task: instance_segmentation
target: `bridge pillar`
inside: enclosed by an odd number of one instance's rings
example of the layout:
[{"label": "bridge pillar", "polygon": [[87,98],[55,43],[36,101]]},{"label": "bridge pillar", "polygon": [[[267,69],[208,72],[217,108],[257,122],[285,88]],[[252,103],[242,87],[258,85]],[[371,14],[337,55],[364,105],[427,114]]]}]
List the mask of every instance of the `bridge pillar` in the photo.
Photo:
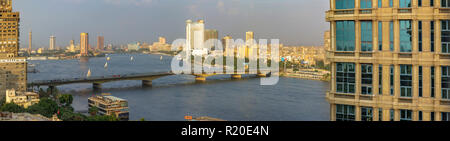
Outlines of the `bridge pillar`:
[{"label": "bridge pillar", "polygon": [[234,74],[230,76],[234,79],[241,79],[242,77],[242,75],[240,74]]},{"label": "bridge pillar", "polygon": [[258,73],[257,76],[260,77],[267,77],[267,74],[263,73]]},{"label": "bridge pillar", "polygon": [[100,83],[93,83],[93,89],[96,90],[101,90],[102,88],[102,84]]},{"label": "bridge pillar", "polygon": [[152,81],[150,80],[142,80],[142,86],[145,87],[152,87]]},{"label": "bridge pillar", "polygon": [[[53,92],[55,88],[55,86],[48,86],[48,87],[50,90],[50,95],[53,95]],[[47,90],[47,92],[48,92],[48,91]]]},{"label": "bridge pillar", "polygon": [[196,76],[195,80],[201,82],[202,82],[206,81],[206,77],[204,76]]}]

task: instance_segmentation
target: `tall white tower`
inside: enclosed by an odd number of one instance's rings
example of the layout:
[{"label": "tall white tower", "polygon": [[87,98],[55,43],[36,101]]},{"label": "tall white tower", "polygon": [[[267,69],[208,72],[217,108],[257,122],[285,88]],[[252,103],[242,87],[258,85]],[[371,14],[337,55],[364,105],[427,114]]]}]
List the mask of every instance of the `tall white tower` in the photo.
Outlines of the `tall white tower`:
[{"label": "tall white tower", "polygon": [[49,50],[54,50],[55,48],[56,40],[55,42],[56,37],[52,35],[53,36],[50,36]]}]

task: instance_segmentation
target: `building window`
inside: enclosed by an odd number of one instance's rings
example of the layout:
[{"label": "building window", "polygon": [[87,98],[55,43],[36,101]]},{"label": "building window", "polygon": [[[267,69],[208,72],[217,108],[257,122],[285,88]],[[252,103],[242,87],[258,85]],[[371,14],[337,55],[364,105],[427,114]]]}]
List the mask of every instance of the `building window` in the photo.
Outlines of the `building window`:
[{"label": "building window", "polygon": [[336,0],[335,5],[336,3],[336,9],[354,9],[355,5],[355,0]]},{"label": "building window", "polygon": [[382,89],[382,85],[383,79],[382,80],[383,70],[382,65],[379,65],[379,95],[382,95],[383,91]]},{"label": "building window", "polygon": [[394,67],[392,64],[390,67],[390,93],[392,97],[394,94],[394,81],[395,83],[394,78]]},{"label": "building window", "polygon": [[450,67],[448,66],[442,66],[444,67],[440,67],[442,68],[441,85],[442,91],[441,90],[442,94],[442,99],[450,99],[450,73],[449,75],[450,71]]},{"label": "building window", "polygon": [[383,121],[383,112],[382,108],[379,108],[378,114],[379,112],[378,117],[378,121]]},{"label": "building window", "polygon": [[361,51],[372,51],[372,44],[373,46],[372,37],[372,21],[361,21]]},{"label": "building window", "polygon": [[419,66],[419,97],[422,97],[423,95],[423,67],[421,66]]},{"label": "building window", "polygon": [[400,65],[400,72],[401,70],[400,79],[400,96],[403,97],[412,97],[412,65]]},{"label": "building window", "polygon": [[372,0],[360,0],[360,7],[361,9],[365,9],[372,8]]},{"label": "building window", "polygon": [[399,0],[399,8],[410,8],[411,6],[411,0]]},{"label": "building window", "polygon": [[435,112],[431,112],[430,115],[430,116],[431,119],[429,120],[434,121],[435,121]]},{"label": "building window", "polygon": [[449,120],[450,113],[448,112],[442,112],[441,115],[441,121],[450,121],[450,118]]},{"label": "building window", "polygon": [[450,20],[446,20],[448,21],[441,21],[442,26],[441,33],[442,50],[442,53],[450,53]]},{"label": "building window", "polygon": [[400,20],[400,52],[411,52],[412,50],[412,29],[411,20]]},{"label": "building window", "polygon": [[435,67],[431,67],[431,92],[430,96],[433,97],[435,96]]},{"label": "building window", "polygon": [[351,105],[343,105],[337,104],[336,107],[336,121],[355,121],[355,107]]},{"label": "building window", "polygon": [[372,93],[372,79],[373,65],[371,64],[361,64],[361,94],[364,95],[371,95]]},{"label": "building window", "polygon": [[370,107],[361,107],[361,121],[373,121],[373,109]]},{"label": "building window", "polygon": [[424,120],[423,119],[423,115],[422,111],[420,111],[418,112],[419,120],[420,121]]},{"label": "building window", "polygon": [[430,0],[430,6],[433,7],[434,5],[434,0]]},{"label": "building window", "polygon": [[446,8],[450,7],[450,0],[441,0],[441,7],[446,7]]},{"label": "building window", "polygon": [[418,6],[421,7],[422,7],[422,0],[418,0]]},{"label": "building window", "polygon": [[391,27],[389,27],[390,33],[389,32],[390,41],[390,51],[394,51],[394,26],[393,21],[391,21],[389,26]]},{"label": "building window", "polygon": [[378,0],[378,8],[382,8],[382,0]]},{"label": "building window", "polygon": [[355,26],[354,21],[337,21],[336,24],[336,51],[354,51],[355,49]]},{"label": "building window", "polygon": [[430,24],[430,31],[431,33],[430,38],[431,42],[430,40],[431,45],[430,48],[431,48],[431,52],[434,52],[435,44],[434,43],[435,37],[434,30],[435,26],[434,25],[434,21],[431,21]]},{"label": "building window", "polygon": [[400,121],[412,121],[412,110],[402,110],[404,109],[400,110]]},{"label": "building window", "polygon": [[378,22],[378,47],[379,51],[382,51],[382,46],[383,42],[381,41],[383,41],[382,22],[380,22],[382,21]]},{"label": "building window", "polygon": [[422,34],[422,21],[418,21],[418,32],[419,34],[418,39],[419,37],[418,41],[419,39],[418,43],[419,41],[418,48],[419,52],[422,52],[422,47],[423,49],[422,45],[423,47],[422,42],[423,39]]},{"label": "building window", "polygon": [[395,111],[392,109],[390,109],[390,121],[394,121],[395,119]]},{"label": "building window", "polygon": [[337,92],[344,93],[355,93],[355,64],[353,63],[337,63],[336,82],[336,84]]}]

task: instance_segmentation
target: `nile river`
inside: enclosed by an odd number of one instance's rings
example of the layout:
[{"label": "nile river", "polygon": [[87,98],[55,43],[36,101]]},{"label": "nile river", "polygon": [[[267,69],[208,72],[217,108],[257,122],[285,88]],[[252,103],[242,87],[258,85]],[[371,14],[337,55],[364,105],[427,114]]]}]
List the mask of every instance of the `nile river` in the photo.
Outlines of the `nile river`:
[{"label": "nile river", "polygon": [[[260,79],[249,76],[240,80],[231,80],[228,75],[208,77],[207,81],[202,83],[195,82],[194,77],[186,75],[164,77],[154,80],[152,88],[141,88],[141,81],[122,81],[105,83],[101,92],[94,92],[91,84],[78,84],[59,86],[58,89],[64,93],[68,93],[74,96],[73,105],[76,111],[87,111],[88,107],[87,102],[88,97],[105,93],[110,93],[114,96],[129,100],[130,120],[138,120],[142,118],[152,121],[182,121],[186,115],[195,117],[206,116],[234,121],[329,121],[329,105],[325,99],[325,93],[329,86],[327,82],[289,78],[281,78],[278,84],[274,86],[259,86]],[[159,55],[135,54],[115,54],[109,55],[111,59],[107,61],[105,57],[95,58],[89,58],[89,60],[61,60],[29,61],[41,72],[33,74],[28,74],[28,81],[86,77],[87,72],[90,68],[92,76],[115,75],[138,73],[170,71],[171,57],[164,56],[162,62]],[[105,62],[108,62],[108,68],[104,68]],[[133,55],[134,61],[130,60]]]}]

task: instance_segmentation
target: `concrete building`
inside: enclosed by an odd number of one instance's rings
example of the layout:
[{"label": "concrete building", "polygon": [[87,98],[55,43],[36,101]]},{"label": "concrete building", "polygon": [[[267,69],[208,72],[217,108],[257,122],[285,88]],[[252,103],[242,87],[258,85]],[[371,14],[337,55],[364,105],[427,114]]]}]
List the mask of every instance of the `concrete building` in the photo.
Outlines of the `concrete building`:
[{"label": "concrete building", "polygon": [[39,94],[32,92],[23,92],[17,91],[14,89],[9,89],[7,90],[6,91],[6,103],[14,103],[25,108],[27,108],[32,105],[39,103],[40,99],[39,98]]},{"label": "concrete building", "polygon": [[101,115],[116,116],[119,120],[124,121],[128,121],[129,117],[128,105],[128,101],[123,99],[112,96],[94,96],[89,98],[88,99],[89,108],[95,107],[99,109],[98,110],[99,115]]},{"label": "concrete building", "polygon": [[330,10],[326,12],[326,20],[330,22],[331,48],[329,59],[332,67],[331,87],[326,96],[330,104],[330,116],[332,121],[449,121],[450,111],[450,22],[449,0],[330,0]]},{"label": "concrete building", "polygon": [[207,29],[203,32],[205,32],[204,35],[204,41],[207,41],[211,39],[217,39],[218,41],[218,31],[214,29]]},{"label": "concrete building", "polygon": [[199,20],[196,22],[192,22],[191,20],[187,20],[186,23],[186,47],[188,50],[192,50],[192,54],[195,55],[203,55],[207,54],[207,50],[204,48],[204,44],[205,34],[204,22],[203,20]]},{"label": "concrete building", "polygon": [[100,50],[104,50],[104,36],[98,36],[97,41],[97,49]]},{"label": "concrete building", "polygon": [[232,56],[236,53],[236,49],[229,50],[233,47],[231,47],[231,43],[232,37],[228,35],[224,37],[223,36],[221,43],[222,41],[223,51],[224,49],[223,54],[225,56]]},{"label": "concrete building", "polygon": [[50,36],[49,45],[49,50],[55,50],[56,38],[55,36]]},{"label": "concrete building", "polygon": [[[322,55],[324,55],[323,58],[329,58],[326,56],[329,56],[329,52],[331,49],[331,40],[330,31],[328,30],[329,31],[325,31],[324,36],[324,52],[326,52]],[[324,59],[324,61],[325,65],[327,65],[331,63],[326,59]]]},{"label": "concrete building", "polygon": [[89,56],[89,37],[88,33],[81,33],[80,36],[80,56]]},{"label": "concrete building", "polygon": [[0,98],[5,97],[6,91],[8,89],[14,89],[20,91],[26,91],[27,77],[27,63],[25,57],[18,57],[19,45],[19,30],[20,12],[12,12],[12,0],[0,0],[0,29],[3,29],[2,34],[0,34]]}]

